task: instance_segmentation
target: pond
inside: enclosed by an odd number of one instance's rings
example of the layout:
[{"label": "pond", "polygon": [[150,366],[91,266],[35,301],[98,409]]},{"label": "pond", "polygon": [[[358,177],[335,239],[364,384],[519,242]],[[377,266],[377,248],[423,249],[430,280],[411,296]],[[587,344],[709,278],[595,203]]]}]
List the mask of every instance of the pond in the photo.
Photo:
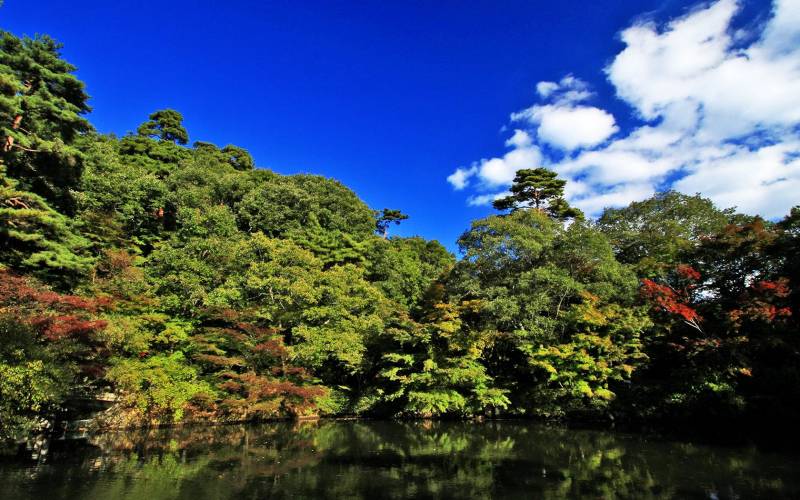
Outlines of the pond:
[{"label": "pond", "polygon": [[313,422],[183,428],[100,434],[81,447],[53,447],[46,464],[0,463],[0,497],[12,499],[159,499],[354,498],[672,498],[689,499],[800,498],[800,455],[760,451],[754,447],[722,447],[658,439],[642,435],[571,429],[527,422],[499,421],[482,423],[454,422],[319,421]]}]

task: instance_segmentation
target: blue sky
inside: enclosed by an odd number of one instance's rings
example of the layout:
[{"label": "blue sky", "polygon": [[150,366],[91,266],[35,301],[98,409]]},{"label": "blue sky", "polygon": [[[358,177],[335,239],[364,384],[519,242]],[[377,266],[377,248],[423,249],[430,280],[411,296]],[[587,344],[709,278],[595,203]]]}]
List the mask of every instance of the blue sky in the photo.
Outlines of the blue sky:
[{"label": "blue sky", "polygon": [[[798,127],[800,109],[799,0],[691,2],[675,1],[538,2],[534,1],[274,2],[240,1],[50,1],[6,0],[0,11],[0,27],[17,34],[47,33],[64,43],[63,56],[77,66],[92,98],[90,119],[99,131],[121,134],[134,130],[152,110],[169,107],[182,111],[192,139],[249,148],[258,165],[284,173],[308,172],[338,178],[374,208],[400,208],[412,217],[394,233],[438,239],[450,248],[473,219],[492,212],[487,202],[506,189],[515,169],[547,165],[572,181],[571,200],[592,214],[604,206],[626,203],[668,186],[706,193],[718,202],[774,217],[800,202]],[[732,189],[729,180],[748,178]]]}]

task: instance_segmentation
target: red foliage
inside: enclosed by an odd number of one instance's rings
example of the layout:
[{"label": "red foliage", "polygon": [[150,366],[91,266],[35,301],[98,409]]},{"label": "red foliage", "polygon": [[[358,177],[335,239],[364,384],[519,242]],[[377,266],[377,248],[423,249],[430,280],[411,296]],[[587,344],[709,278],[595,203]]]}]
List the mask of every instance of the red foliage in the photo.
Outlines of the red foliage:
[{"label": "red foliage", "polygon": [[646,299],[665,312],[682,317],[686,322],[695,323],[701,319],[698,313],[691,307],[684,302],[685,298],[684,294],[680,294],[668,286],[659,284],[649,279],[642,279],[641,293]]},{"label": "red foliage", "polygon": [[763,280],[752,284],[739,300],[741,306],[728,312],[728,317],[735,327],[740,328],[744,321],[771,323],[791,317],[791,309],[784,301],[790,294],[789,279],[781,278],[775,281]]},{"label": "red foliage", "polygon": [[325,389],[312,383],[306,369],[290,365],[290,352],[284,342],[283,336],[277,329],[265,327],[242,320],[243,313],[228,310],[207,312],[207,322],[213,325],[205,328],[193,338],[202,351],[194,355],[195,359],[205,363],[207,368],[219,379],[217,387],[229,395],[222,402],[222,407],[238,418],[261,418],[272,417],[282,414],[305,414],[314,407],[316,399],[325,393]]},{"label": "red foliage", "polygon": [[688,265],[683,264],[679,264],[676,268],[676,272],[681,278],[686,279],[692,281],[698,281],[702,275],[692,267]]},{"label": "red foliage", "polygon": [[288,353],[284,345],[282,340],[275,339],[271,339],[257,344],[252,348],[254,352],[271,354],[276,357],[283,357]]},{"label": "red foliage", "polygon": [[6,271],[0,271],[0,314],[13,318],[17,322],[27,325],[48,341],[56,341],[66,338],[75,338],[87,341],[93,334],[107,327],[106,321],[92,319],[94,314],[110,305],[110,300],[103,298],[90,298],[61,294],[45,289],[30,279],[10,274]]},{"label": "red foliage", "polygon": [[789,281],[785,278],[781,278],[776,281],[769,281],[765,280],[757,282],[750,287],[751,290],[756,293],[762,295],[772,295],[778,298],[784,298],[789,296],[790,292]]},{"label": "red foliage", "polygon": [[38,341],[47,344],[58,343],[68,339],[72,340],[69,348],[61,354],[76,360],[82,374],[97,378],[101,377],[105,367],[100,361],[108,356],[108,351],[97,339],[96,334],[106,328],[107,322],[96,318],[95,314],[111,304],[108,299],[89,298],[57,293],[44,287],[32,279],[11,274],[6,271],[0,271],[0,317],[20,325],[27,326]]},{"label": "red foliage", "polygon": [[68,315],[42,316],[36,316],[30,319],[29,323],[36,330],[42,334],[47,340],[54,341],[70,337],[88,340],[91,334],[102,330],[107,326],[107,322],[103,320],[90,320],[73,314]]}]

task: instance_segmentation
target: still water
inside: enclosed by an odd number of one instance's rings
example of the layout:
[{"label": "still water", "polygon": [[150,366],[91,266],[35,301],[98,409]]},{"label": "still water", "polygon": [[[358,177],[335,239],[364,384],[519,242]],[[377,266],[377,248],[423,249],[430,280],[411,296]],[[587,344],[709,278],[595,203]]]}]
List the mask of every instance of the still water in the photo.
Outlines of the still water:
[{"label": "still water", "polygon": [[752,447],[722,447],[656,439],[632,434],[568,429],[525,422],[489,422],[485,423],[427,422],[323,421],[319,422],[207,427],[101,434],[79,449],[52,451],[45,464],[0,464],[0,497],[11,499],[134,499],[138,500],[296,498],[626,498],[637,499],[660,498],[800,498],[800,455],[764,452]]}]

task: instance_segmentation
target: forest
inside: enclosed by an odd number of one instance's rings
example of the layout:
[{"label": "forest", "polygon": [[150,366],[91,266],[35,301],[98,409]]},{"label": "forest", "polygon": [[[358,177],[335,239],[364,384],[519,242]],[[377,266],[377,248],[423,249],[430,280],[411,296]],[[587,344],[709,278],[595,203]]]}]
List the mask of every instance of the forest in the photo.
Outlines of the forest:
[{"label": "forest", "polygon": [[458,241],[458,258],[436,241],[390,234],[406,217],[401,208],[374,210],[340,182],[316,175],[282,175],[256,166],[246,148],[191,140],[178,110],[143,110],[139,129],[121,137],[99,133],[90,125],[87,88],[60,54],[61,45],[47,36],[24,38],[0,31],[0,440],[10,442],[36,431],[76,401],[110,396],[115,404],[100,418],[102,427],[125,427],[334,416],[390,418],[532,418],[587,422],[624,422],[679,426],[687,423],[789,425],[800,417],[800,206],[780,220],[767,220],[713,204],[701,196],[668,191],[622,208],[609,208],[594,221],[564,200],[565,182],[545,168],[518,171],[510,196],[495,201],[496,214],[472,222]]}]

